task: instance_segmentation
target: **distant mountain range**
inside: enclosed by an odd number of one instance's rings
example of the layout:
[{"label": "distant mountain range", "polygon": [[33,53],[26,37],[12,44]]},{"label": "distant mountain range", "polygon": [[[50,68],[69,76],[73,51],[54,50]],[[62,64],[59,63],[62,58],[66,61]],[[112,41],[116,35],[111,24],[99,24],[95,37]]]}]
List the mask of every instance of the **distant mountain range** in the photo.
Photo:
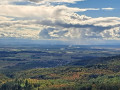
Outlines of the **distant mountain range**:
[{"label": "distant mountain range", "polygon": [[120,41],[118,40],[119,41],[115,40],[117,41],[113,40],[109,40],[102,42],[98,41],[100,40],[96,41],[86,41],[88,42],[84,41],[84,44],[82,40],[82,42],[76,42],[75,40],[71,41],[57,40],[46,40],[48,39],[44,40],[37,40],[27,39],[21,38],[7,37],[8,38],[3,37],[5,38],[0,38],[0,45],[6,45],[4,46],[9,45],[18,45],[16,46],[21,45],[118,45],[119,46],[120,45]]},{"label": "distant mountain range", "polygon": [[34,45],[32,44],[36,45],[34,44],[39,45],[39,44],[42,45],[65,45],[69,43],[67,42],[55,40],[34,40],[28,39],[14,38],[0,38],[0,45]]}]

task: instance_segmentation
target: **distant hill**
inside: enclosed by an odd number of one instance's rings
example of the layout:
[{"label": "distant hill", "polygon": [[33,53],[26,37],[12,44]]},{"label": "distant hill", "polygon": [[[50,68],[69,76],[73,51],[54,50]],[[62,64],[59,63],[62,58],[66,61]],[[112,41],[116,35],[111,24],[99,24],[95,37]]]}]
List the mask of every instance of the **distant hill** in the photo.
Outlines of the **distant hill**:
[{"label": "distant hill", "polygon": [[69,63],[68,65],[77,66],[84,66],[88,68],[92,67],[90,68],[94,67],[95,68],[107,69],[110,69],[116,71],[120,71],[120,55],[115,55],[117,56],[103,57],[86,57],[81,60],[74,61]]},{"label": "distant hill", "polygon": [[29,39],[17,38],[0,38],[0,47],[2,44],[2,46],[6,45],[4,46],[11,46],[9,45],[14,46],[22,46],[29,45],[33,46],[36,45],[34,46],[39,45],[68,45],[68,42],[61,41],[55,40],[33,40]]}]

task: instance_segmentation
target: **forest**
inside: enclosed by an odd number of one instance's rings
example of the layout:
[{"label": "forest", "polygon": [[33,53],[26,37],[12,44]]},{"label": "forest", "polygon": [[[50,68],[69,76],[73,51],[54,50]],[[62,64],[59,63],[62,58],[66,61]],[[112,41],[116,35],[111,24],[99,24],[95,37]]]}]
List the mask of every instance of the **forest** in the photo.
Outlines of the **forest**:
[{"label": "forest", "polygon": [[58,45],[44,46],[46,45],[42,46],[34,46],[25,47],[27,46],[17,47],[18,46],[10,47],[3,47],[5,46],[0,47],[0,90],[120,90],[120,47],[118,46],[76,46]]}]

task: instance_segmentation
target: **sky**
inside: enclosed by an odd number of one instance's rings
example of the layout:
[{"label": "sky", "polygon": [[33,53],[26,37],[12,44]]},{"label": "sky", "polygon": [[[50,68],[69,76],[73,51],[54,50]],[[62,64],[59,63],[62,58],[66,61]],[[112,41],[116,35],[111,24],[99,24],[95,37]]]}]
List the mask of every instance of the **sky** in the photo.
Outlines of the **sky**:
[{"label": "sky", "polygon": [[[36,41],[38,42],[45,41],[54,42],[52,41],[59,42],[68,42],[71,44],[87,45],[102,44],[118,44],[120,41],[120,4],[119,6],[120,0],[0,0],[0,39],[9,38],[15,38],[19,40],[19,39]],[[9,39],[5,39],[7,43]]]}]

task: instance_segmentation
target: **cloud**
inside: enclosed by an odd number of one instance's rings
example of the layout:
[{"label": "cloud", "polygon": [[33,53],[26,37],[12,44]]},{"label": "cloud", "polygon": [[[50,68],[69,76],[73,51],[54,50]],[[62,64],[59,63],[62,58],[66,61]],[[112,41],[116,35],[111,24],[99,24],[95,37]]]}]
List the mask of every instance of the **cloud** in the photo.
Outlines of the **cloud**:
[{"label": "cloud", "polygon": [[116,28],[111,28],[113,29],[106,30],[101,33],[100,33],[103,38],[107,40],[107,39],[114,40],[120,40],[120,27],[114,27]]},{"label": "cloud", "polygon": [[29,0],[29,1],[41,4],[42,3],[47,3],[45,2],[54,3],[74,3],[78,1],[85,1],[83,0]]},{"label": "cloud", "polygon": [[0,21],[0,37],[9,37],[22,38],[37,39],[39,39],[39,33],[42,28],[43,27],[39,25],[39,26],[34,24],[33,21],[27,20],[23,20],[25,21],[21,20],[13,21],[8,19],[8,21],[6,20],[7,21],[2,20],[4,21]]},{"label": "cloud", "polygon": [[4,16],[0,16],[0,21],[9,21],[13,19],[13,18],[6,17]]},{"label": "cloud", "polygon": [[27,2],[30,3],[28,2],[39,4],[53,3],[74,3],[80,1],[85,1],[83,0],[0,0],[0,4],[3,5],[14,4],[16,2],[21,3],[19,2],[25,3],[23,2]]},{"label": "cloud", "polygon": [[[36,39],[46,39],[55,40],[53,39],[62,40],[70,40],[79,39],[83,40],[92,39],[119,39],[119,35],[120,35],[118,31],[119,31],[120,22],[120,18],[118,17],[102,17],[94,18],[83,15],[80,15],[75,12],[90,10],[92,9],[87,8],[89,9],[71,8],[63,5],[55,6],[50,6],[48,7],[44,5],[40,6],[26,6],[8,5],[0,5],[1,8],[3,8],[3,10],[1,10],[0,15],[5,15],[0,17],[4,18],[2,19],[4,20],[0,21],[0,26],[1,30],[0,35],[2,37],[16,37]],[[113,34],[110,33],[112,32]]]},{"label": "cloud", "polygon": [[84,8],[86,9],[76,8],[68,7],[63,5],[53,6],[47,6],[43,5],[39,6],[29,6],[21,5],[23,6],[13,5],[0,5],[0,8],[2,8],[0,11],[0,15],[8,16],[17,17],[40,17],[44,18],[45,16],[45,18],[57,16],[63,13],[67,13],[78,12],[83,12],[89,10],[99,10],[95,8]]},{"label": "cloud", "polygon": [[5,5],[12,4],[14,2],[22,2],[26,0],[0,0],[0,5]]},{"label": "cloud", "polygon": [[[120,38],[120,18],[118,17],[101,17],[95,18],[89,17],[85,15],[80,15],[76,13],[80,12],[84,12],[90,10],[99,10],[99,8],[76,8],[70,7],[63,5],[44,5],[46,4],[40,5],[17,5],[13,5],[10,3],[17,2],[23,2],[23,0],[17,0],[19,1],[13,0],[14,1],[6,0],[2,2],[4,2],[4,5],[0,5],[0,8],[2,8],[0,11],[0,37],[12,37],[23,38],[38,39],[57,40],[76,40],[80,41],[85,40],[119,40]],[[33,0],[35,1],[31,0],[28,2],[43,3],[49,2],[65,3],[74,3],[77,1],[83,1],[81,0]],[[102,8],[102,10],[111,10],[114,8]]]},{"label": "cloud", "polygon": [[49,27],[50,28],[46,28],[42,30],[41,31],[39,34],[40,38],[47,39],[65,39],[65,37],[68,32],[68,30],[64,30],[64,29],[61,30],[57,28],[53,28]]},{"label": "cloud", "polygon": [[34,31],[36,30],[32,31],[34,30],[28,30],[30,29],[26,30],[28,29],[24,30],[18,30],[15,28],[10,28],[12,29],[6,28],[3,29],[5,30],[1,29],[0,30],[0,37],[12,37],[19,38],[23,38],[36,39],[34,40],[39,39],[39,35],[38,37],[39,33],[39,31],[38,30]]},{"label": "cloud", "polygon": [[109,11],[116,9],[114,8],[109,7],[107,8],[102,8],[102,10],[111,10]]},{"label": "cloud", "polygon": [[[82,40],[87,39],[116,39],[114,40],[120,39],[119,36],[120,38],[120,18],[116,17],[105,17],[93,18],[85,16],[83,16],[83,15],[78,18],[79,17],[75,15],[77,14],[74,14],[65,19],[69,19],[67,20],[62,20],[62,18],[59,22],[57,18],[57,21],[56,21],[51,22],[53,21],[52,20],[40,22],[36,24],[40,24],[48,26],[55,27],[55,31],[57,31],[57,35],[55,32],[54,34],[54,29],[51,30],[51,28],[43,29],[41,33],[40,31],[40,36],[41,38],[43,34],[43,38],[48,39],[68,39],[72,40],[77,39],[84,39]],[[62,35],[59,35],[59,33],[61,33],[62,31]],[[61,28],[59,31],[58,28]],[[74,18],[74,19],[71,18],[75,17]],[[52,34],[52,35],[50,34],[51,32]],[[79,18],[81,17],[81,19]],[[65,29],[65,33],[64,31]],[[48,22],[50,23],[47,23]]]}]

